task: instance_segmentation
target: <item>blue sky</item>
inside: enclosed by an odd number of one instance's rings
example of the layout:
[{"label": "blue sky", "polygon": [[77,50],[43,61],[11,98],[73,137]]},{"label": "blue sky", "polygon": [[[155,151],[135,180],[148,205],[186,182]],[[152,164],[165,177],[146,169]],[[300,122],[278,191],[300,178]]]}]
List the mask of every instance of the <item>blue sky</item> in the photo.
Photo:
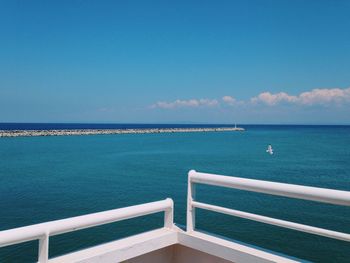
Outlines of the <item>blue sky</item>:
[{"label": "blue sky", "polygon": [[309,123],[350,124],[350,1],[279,1],[0,1],[0,122],[113,122],[176,123],[180,122],[219,123]]}]

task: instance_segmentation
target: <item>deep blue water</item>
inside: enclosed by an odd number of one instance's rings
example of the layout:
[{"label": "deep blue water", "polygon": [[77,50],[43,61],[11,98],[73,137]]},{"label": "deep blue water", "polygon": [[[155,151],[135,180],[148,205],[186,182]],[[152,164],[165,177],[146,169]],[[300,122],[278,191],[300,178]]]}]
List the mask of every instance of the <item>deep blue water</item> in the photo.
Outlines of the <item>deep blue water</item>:
[{"label": "deep blue water", "polygon": [[[147,134],[105,135],[87,136],[0,138],[0,230],[142,203],[172,197],[175,202],[175,221],[185,225],[187,173],[190,169],[227,175],[337,189],[350,191],[350,126],[242,126],[247,128],[246,132]],[[197,214],[197,228],[296,257],[318,262],[349,262],[350,247],[348,243],[311,235],[205,211],[199,210]],[[259,214],[350,233],[350,208],[214,187],[200,185],[197,189],[197,196],[199,200]],[[158,214],[50,238],[50,257],[157,227],[162,224],[162,216]],[[0,262],[36,262],[37,242],[30,242],[0,249]],[[270,142],[276,151],[274,156],[266,154],[265,149]]]}]

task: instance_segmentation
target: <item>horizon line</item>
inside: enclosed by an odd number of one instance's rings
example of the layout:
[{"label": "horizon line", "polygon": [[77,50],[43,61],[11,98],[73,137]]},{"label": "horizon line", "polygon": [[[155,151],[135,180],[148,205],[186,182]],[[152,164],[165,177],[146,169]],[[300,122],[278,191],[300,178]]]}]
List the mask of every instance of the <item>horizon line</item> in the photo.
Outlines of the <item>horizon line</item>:
[{"label": "horizon line", "polygon": [[75,124],[110,125],[155,125],[159,124],[164,125],[260,125],[275,126],[273,125],[288,126],[292,125],[295,126],[350,126],[350,123],[237,123],[218,123],[184,122],[172,122],[174,123],[168,122],[130,122],[0,122],[0,124]]}]

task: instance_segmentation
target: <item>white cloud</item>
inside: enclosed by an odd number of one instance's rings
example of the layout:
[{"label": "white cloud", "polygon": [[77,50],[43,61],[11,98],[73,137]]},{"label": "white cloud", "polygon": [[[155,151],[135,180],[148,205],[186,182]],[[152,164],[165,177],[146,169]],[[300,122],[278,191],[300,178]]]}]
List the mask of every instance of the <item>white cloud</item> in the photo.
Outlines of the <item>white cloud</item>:
[{"label": "white cloud", "polygon": [[152,108],[174,109],[175,108],[186,108],[207,107],[214,107],[219,105],[218,101],[214,99],[197,99],[183,100],[179,100],[179,99],[172,102],[166,102],[162,101],[158,102],[151,106],[153,107]]},{"label": "white cloud", "polygon": [[344,89],[335,88],[333,89],[314,89],[311,91],[301,93],[298,97],[299,102],[306,105],[321,104],[337,103],[350,102],[350,88]]},{"label": "white cloud", "polygon": [[[253,104],[262,104],[270,106],[274,106],[279,104],[286,103],[296,105],[303,105],[307,106],[318,105],[332,105],[336,104],[339,105],[343,103],[350,103],[350,88],[343,89],[337,88],[331,89],[314,89],[310,91],[300,93],[299,95],[291,95],[285,92],[274,93],[268,92],[264,92],[246,101],[238,100],[231,96],[226,95],[221,98],[222,103],[229,106],[244,105],[248,106]],[[181,100],[179,99],[171,102],[159,101],[152,105],[151,108],[173,109],[178,108],[187,108],[210,107],[215,107],[220,105],[219,101],[215,99],[197,99]]]},{"label": "white cloud", "polygon": [[237,99],[231,96],[230,96],[227,95],[222,97],[222,101],[227,105],[232,106],[244,105],[246,103],[243,101],[237,100]]},{"label": "white cloud", "polygon": [[237,100],[233,97],[229,96],[226,96],[222,97],[223,102],[227,103],[229,105],[233,105],[235,104]]},{"label": "white cloud", "polygon": [[275,105],[281,102],[291,102],[289,103],[296,102],[298,97],[289,95],[287,93],[283,92],[273,94],[269,92],[262,92],[264,93],[260,93],[258,96],[251,98],[251,102],[255,103],[260,102],[261,102],[268,105]]},{"label": "white cloud", "polygon": [[305,105],[325,105],[334,103],[338,104],[346,102],[350,102],[350,88],[344,89],[335,88],[333,89],[314,89],[310,91],[304,92],[296,96],[290,95],[284,92],[273,94],[269,92],[264,92],[255,97],[251,98],[251,103],[262,103],[271,106],[279,104],[284,102]]},{"label": "white cloud", "polygon": [[219,104],[219,102],[215,99],[200,99],[199,102],[200,106],[207,106],[211,107],[218,106]]}]

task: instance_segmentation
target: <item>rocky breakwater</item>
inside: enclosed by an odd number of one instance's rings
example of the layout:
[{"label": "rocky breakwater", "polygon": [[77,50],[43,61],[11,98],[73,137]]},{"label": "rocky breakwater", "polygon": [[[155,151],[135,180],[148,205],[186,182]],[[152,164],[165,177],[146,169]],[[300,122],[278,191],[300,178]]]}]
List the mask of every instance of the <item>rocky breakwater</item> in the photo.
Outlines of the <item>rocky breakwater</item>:
[{"label": "rocky breakwater", "polygon": [[136,129],[83,129],[61,130],[0,130],[0,137],[21,137],[44,136],[58,136],[97,135],[125,134],[136,134],[159,133],[175,133],[198,132],[225,132],[240,131],[244,131],[244,128],[234,127],[219,127],[217,128],[166,128]]}]

